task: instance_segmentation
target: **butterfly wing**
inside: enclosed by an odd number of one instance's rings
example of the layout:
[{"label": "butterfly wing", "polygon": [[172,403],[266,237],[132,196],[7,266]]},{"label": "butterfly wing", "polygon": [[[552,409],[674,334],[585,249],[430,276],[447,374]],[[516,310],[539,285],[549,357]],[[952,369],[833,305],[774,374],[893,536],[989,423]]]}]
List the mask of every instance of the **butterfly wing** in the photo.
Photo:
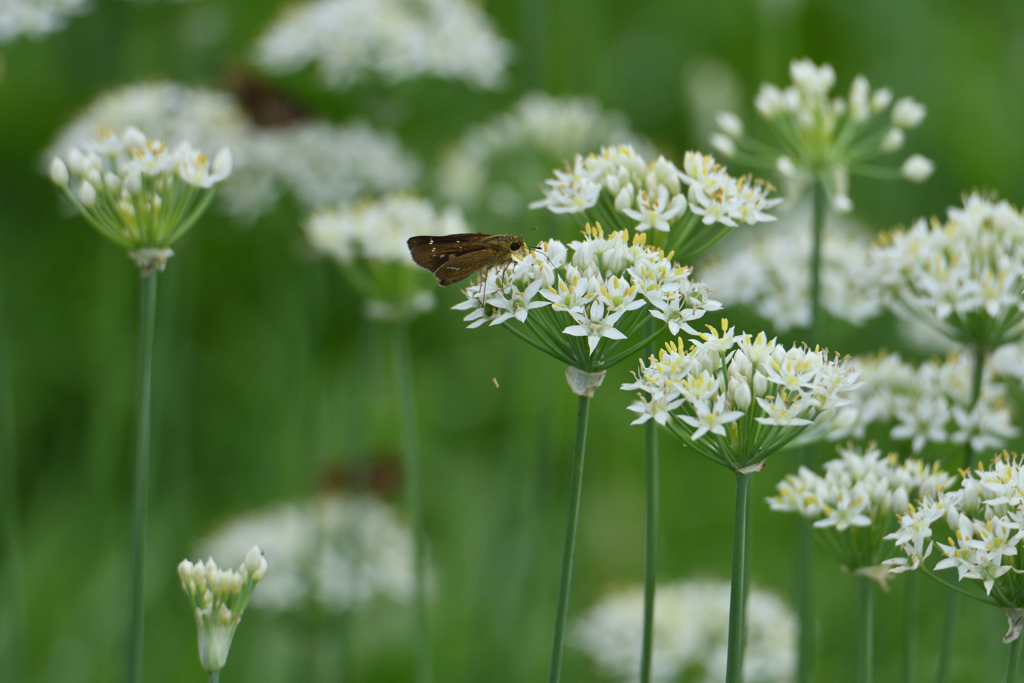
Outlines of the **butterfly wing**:
[{"label": "butterfly wing", "polygon": [[468,252],[450,259],[433,272],[441,286],[448,286],[464,279],[481,269],[486,268],[495,263],[498,257],[498,251],[494,246],[485,244],[482,248]]},{"label": "butterfly wing", "polygon": [[416,264],[434,273],[449,261],[462,255],[475,251],[487,250],[487,244],[481,239],[491,236],[479,233],[468,233],[440,236],[416,236],[409,239],[407,243],[411,256]]}]

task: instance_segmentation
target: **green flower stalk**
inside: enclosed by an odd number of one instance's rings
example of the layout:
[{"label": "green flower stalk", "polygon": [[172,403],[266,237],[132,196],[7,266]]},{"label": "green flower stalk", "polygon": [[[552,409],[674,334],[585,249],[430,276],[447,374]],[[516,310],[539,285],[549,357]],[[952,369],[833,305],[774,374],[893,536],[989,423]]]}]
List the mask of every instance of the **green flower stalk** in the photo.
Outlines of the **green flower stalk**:
[{"label": "green flower stalk", "polygon": [[226,664],[234,635],[257,584],[263,579],[267,572],[268,564],[261,549],[254,545],[248,552],[237,570],[219,568],[211,556],[205,563],[201,559],[194,564],[185,558],[177,567],[182,586],[192,605],[197,626],[200,664],[207,672],[211,683],[219,682],[219,673]]},{"label": "green flower stalk", "polygon": [[127,683],[141,683],[144,634],[144,570],[149,491],[151,385],[158,275],[174,252],[171,247],[192,228],[214,197],[218,185],[230,175],[233,161],[229,150],[223,147],[212,160],[185,142],[172,152],[163,141],[149,139],[137,128],[128,128],[120,136],[113,130],[101,129],[97,138],[69,149],[64,158],[55,157],[50,164],[50,177],[74,208],[102,235],[126,250],[140,270],[138,417],[133,511],[131,624],[129,630]]},{"label": "green flower stalk", "polygon": [[745,605],[749,540],[749,475],[763,469],[765,460],[846,403],[846,395],[856,387],[857,371],[837,356],[831,360],[827,351],[795,346],[788,350],[765,335],[736,334],[723,319],[721,335],[714,327],[686,346],[682,340],[671,342],[636,373],[636,381],[621,388],[640,392],[630,409],[640,415],[632,424],[640,424],[652,420],[665,427],[701,455],[733,471],[736,476],[736,505],[727,676],[728,683],[742,680]]}]

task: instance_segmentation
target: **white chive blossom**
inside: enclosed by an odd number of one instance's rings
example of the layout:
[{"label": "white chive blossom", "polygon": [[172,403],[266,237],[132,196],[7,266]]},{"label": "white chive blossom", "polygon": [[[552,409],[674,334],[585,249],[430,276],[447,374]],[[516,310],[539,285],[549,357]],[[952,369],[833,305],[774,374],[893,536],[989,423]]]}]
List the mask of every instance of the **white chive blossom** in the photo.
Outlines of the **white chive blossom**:
[{"label": "white chive blossom", "polygon": [[668,343],[657,357],[652,356],[646,365],[642,361],[634,382],[622,385],[623,390],[638,390],[638,399],[628,408],[639,415],[632,424],[641,424],[653,418],[706,457],[733,470],[754,471],[765,459],[849,402],[848,396],[857,386],[858,371],[837,355],[831,359],[828,351],[795,346],[788,349],[761,332],[755,336],[737,332],[723,319],[721,335],[715,327],[691,340],[688,349],[682,340]]},{"label": "white chive blossom", "polygon": [[273,560],[274,568],[263,582],[252,603],[252,607],[273,612],[294,614],[313,608],[335,614],[349,613],[379,599],[406,604],[413,594],[414,570],[413,540],[410,530],[389,504],[368,495],[335,494],[280,505],[230,520],[199,545],[204,551],[224,555],[243,552],[248,539],[259,537],[262,547]]},{"label": "white chive blossom", "polygon": [[949,207],[947,221],[919,219],[908,229],[895,230],[882,236],[871,250],[869,277],[878,281],[890,307],[896,312],[923,320],[952,340],[991,351],[1024,336],[1024,215],[1005,200],[999,201],[975,193],[965,197],[963,207]]},{"label": "white chive blossom", "polygon": [[353,285],[366,299],[365,312],[376,319],[403,319],[432,310],[435,303],[433,279],[415,265],[408,255],[407,239],[420,235],[446,235],[469,232],[460,210],[451,206],[440,211],[428,200],[405,194],[389,194],[377,200],[346,205],[313,213],[306,221],[305,228],[308,240],[314,249],[335,259],[350,278]]},{"label": "white chive blossom", "polygon": [[696,152],[686,152],[682,170],[662,156],[650,164],[628,144],[601,148],[601,153],[575,157],[572,165],[554,173],[555,177],[546,181],[543,189],[544,199],[533,202],[530,208],[545,208],[554,213],[577,214],[585,221],[601,222],[614,228],[673,233],[668,242],[680,257],[687,258],[708,248],[740,224],[750,225],[776,220],[768,211],[782,200],[771,197],[772,186],[751,176],[733,177],[713,157]]},{"label": "white chive blossom", "polygon": [[[781,333],[793,328],[807,328],[811,321],[810,298],[810,260],[812,237],[807,227],[810,222],[809,207],[804,207],[780,218],[778,226],[757,240],[745,240],[723,256],[710,258],[700,269],[702,275],[725,305],[743,304],[771,323],[774,330]],[[879,290],[873,279],[864,277],[870,241],[858,227],[838,219],[823,236],[821,247],[821,305],[832,316],[858,326],[880,314],[882,307]]]},{"label": "white chive blossom", "polygon": [[659,320],[659,330],[694,333],[689,323],[720,307],[703,283],[691,280],[691,268],[672,262],[671,255],[647,245],[645,233],[637,233],[631,242],[627,230],[617,231],[605,236],[600,226],[587,226],[582,238],[566,246],[556,240],[542,242],[523,256],[515,255],[507,266],[493,268],[465,291],[466,300],[453,308],[469,312],[464,319],[473,328],[487,324],[515,326],[512,331],[568,365],[590,372],[601,371],[638,352],[647,342],[640,330],[649,315]]},{"label": "white chive blossom", "polygon": [[36,39],[63,29],[71,16],[84,13],[89,7],[88,0],[4,0],[0,5],[0,43],[11,42],[22,36]]},{"label": "white chive blossom", "polygon": [[[683,680],[705,683],[726,680],[730,587],[727,582],[711,580],[688,580],[659,585],[656,594],[651,679],[655,683],[672,683]],[[638,680],[643,629],[643,591],[641,585],[610,593],[576,619],[570,634],[570,642],[588,656],[600,674],[612,680],[634,683]],[[773,592],[754,588],[749,593],[746,609],[746,642],[744,660],[744,680],[750,683],[779,683],[792,680],[796,670],[797,619],[790,607]]]},{"label": "white chive blossom", "polygon": [[971,390],[973,361],[970,353],[953,352],[944,359],[933,359],[916,366],[903,360],[898,353],[882,353],[852,361],[860,371],[860,387],[850,397],[850,403],[837,411],[831,420],[823,425],[829,439],[863,438],[872,425],[881,426],[893,441],[908,443],[915,454],[921,453],[928,445],[969,443],[973,452],[1002,448],[1007,440],[1017,435],[1004,385],[996,380],[998,369],[992,362],[983,371],[977,404],[973,406]]},{"label": "white chive blossom", "polygon": [[867,78],[861,74],[854,78],[846,97],[831,93],[836,81],[836,72],[830,64],[817,65],[808,58],[790,62],[791,84],[783,88],[769,83],[762,84],[754,102],[755,111],[769,124],[775,134],[777,146],[766,145],[746,135],[739,117],[729,112],[722,112],[717,119],[721,131],[714,134],[718,149],[729,149],[738,161],[763,166],[775,166],[789,183],[788,194],[799,195],[811,180],[825,182],[835,210],[843,212],[852,210],[853,204],[848,194],[849,174],[860,174],[877,177],[905,178],[914,182],[924,182],[934,171],[934,162],[919,154],[913,154],[902,163],[900,169],[874,165],[875,159],[899,151],[905,140],[905,131],[919,126],[925,118],[926,107],[906,96],[892,105],[893,95],[887,88],[872,89]]},{"label": "white chive blossom", "polygon": [[510,44],[497,34],[488,15],[475,3],[465,0],[317,0],[303,5],[287,8],[260,38],[255,50],[255,62],[270,73],[291,74],[314,64],[322,79],[329,87],[343,89],[361,82],[378,79],[390,84],[425,77],[462,81],[474,87],[493,89],[502,84],[511,54]]},{"label": "white chive blossom", "polygon": [[213,557],[193,563],[187,559],[178,564],[178,573],[181,584],[193,607],[198,633],[198,644],[200,663],[208,673],[219,672],[226,664],[233,637],[257,584],[267,576],[268,564],[261,547],[253,546],[244,554],[244,559],[237,569],[218,567]]},{"label": "white chive blossom", "polygon": [[939,468],[938,462],[928,465],[920,460],[911,459],[901,462],[895,453],[884,456],[874,443],[865,450],[849,445],[838,449],[839,457],[824,464],[823,476],[802,466],[796,474],[787,475],[776,487],[777,494],[766,500],[773,511],[798,513],[808,520],[822,543],[847,570],[877,581],[884,587],[888,572],[881,564],[894,554],[894,547],[882,542],[882,537],[898,528],[897,514],[902,512],[910,501],[945,490],[955,482],[955,478]]},{"label": "white chive blossom", "polygon": [[173,252],[170,247],[189,230],[208,207],[218,185],[231,174],[233,163],[230,151],[224,147],[211,159],[185,141],[172,150],[164,141],[149,139],[138,129],[129,127],[121,135],[110,129],[100,129],[97,137],[82,142],[81,147],[71,147],[63,157],[53,157],[49,169],[50,176],[68,200],[99,233],[128,250],[144,274],[164,267]]},{"label": "white chive blossom", "polygon": [[472,126],[443,158],[439,168],[438,189],[445,199],[455,202],[467,210],[511,222],[520,218],[526,204],[524,198],[536,192],[537,185],[543,181],[551,167],[572,156],[577,150],[597,148],[601,145],[638,142],[641,137],[631,131],[628,118],[620,112],[604,110],[598,101],[589,97],[557,97],[541,92],[531,92],[518,101],[510,111],[499,114],[484,123]]},{"label": "white chive blossom", "polygon": [[[1024,608],[1019,576],[1022,571],[1019,549],[1024,535],[1024,468],[1020,457],[1003,451],[987,467],[979,463],[976,469],[962,471],[959,486],[929,493],[899,513],[899,528],[885,538],[894,542],[904,556],[889,561],[890,571],[897,573],[921,568],[937,546],[942,559],[935,563],[933,570],[956,569],[958,582],[971,581],[985,592],[984,597],[979,590],[976,597],[1005,609],[1010,619],[1010,630],[1003,642],[1015,639],[1020,635],[1020,610]],[[946,542],[938,540],[947,535]]]}]

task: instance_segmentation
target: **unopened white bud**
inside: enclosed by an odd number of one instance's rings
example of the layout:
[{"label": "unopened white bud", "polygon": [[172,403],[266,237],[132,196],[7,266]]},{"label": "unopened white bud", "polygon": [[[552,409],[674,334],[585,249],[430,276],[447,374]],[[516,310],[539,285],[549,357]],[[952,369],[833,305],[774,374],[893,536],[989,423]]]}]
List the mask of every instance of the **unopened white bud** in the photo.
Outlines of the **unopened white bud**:
[{"label": "unopened white bud", "polygon": [[86,157],[78,148],[73,147],[68,150],[67,156],[67,166],[74,175],[84,175],[91,167]]},{"label": "unopened white bud", "polygon": [[616,175],[609,174],[604,180],[604,184],[607,191],[614,196],[618,194],[621,189],[621,183]]},{"label": "unopened white bud", "polygon": [[84,181],[79,188],[78,197],[82,205],[88,208],[93,206],[97,198],[96,190],[90,182]]},{"label": "unopened white bud", "polygon": [[887,108],[891,103],[893,99],[892,91],[888,88],[883,87],[875,91],[871,98],[871,107],[874,112],[879,112]]},{"label": "unopened white bud", "polygon": [[747,381],[744,380],[730,381],[730,388],[734,404],[737,408],[744,411],[748,409],[752,402],[752,397],[750,387]]},{"label": "unopened white bud", "polygon": [[206,589],[207,570],[203,562],[201,560],[193,566],[192,573],[192,579],[197,585],[200,591],[205,591]]},{"label": "unopened white bud", "polygon": [[784,178],[791,179],[797,175],[798,170],[790,157],[786,155],[781,155],[776,162],[776,169]]},{"label": "unopened white bud", "polygon": [[726,157],[730,158],[734,156],[737,150],[736,145],[733,139],[727,135],[716,132],[709,135],[709,142],[712,147]]},{"label": "unopened white bud", "polygon": [[852,200],[848,195],[839,193],[834,196],[832,203],[833,209],[838,213],[850,213],[853,209],[853,204]]},{"label": "unopened white bud", "polygon": [[889,153],[899,150],[904,145],[905,139],[905,135],[902,129],[898,127],[892,127],[885,135],[880,143],[880,147],[884,152]]},{"label": "unopened white bud", "polygon": [[867,120],[870,116],[870,85],[867,78],[862,75],[857,75],[851,84],[849,95],[849,101],[850,115],[852,120],[857,123],[861,123]]},{"label": "unopened white bud", "polygon": [[952,504],[947,509],[947,513],[946,518],[948,526],[952,529],[957,529],[959,525],[960,514]]},{"label": "unopened white bud", "polygon": [[733,112],[725,111],[721,111],[716,114],[715,119],[717,126],[727,135],[734,138],[742,136],[744,132],[744,126],[740,117]]},{"label": "unopened white bud", "polygon": [[50,180],[59,187],[66,188],[69,180],[69,175],[67,167],[62,160],[58,158],[54,158],[51,163],[49,169]]},{"label": "unopened white bud", "polygon": [[226,147],[222,147],[216,154],[213,160],[211,168],[213,175],[223,178],[229,176],[233,168],[233,158],[230,150]]},{"label": "unopened white bud", "polygon": [[760,396],[764,396],[767,391],[768,385],[767,379],[761,372],[755,372],[753,378],[753,387],[755,395]]},{"label": "unopened white bud", "polygon": [[899,486],[892,494],[892,510],[899,512],[905,509],[909,501],[908,495],[906,490],[903,486]]},{"label": "unopened white bud", "polygon": [[264,556],[263,550],[258,546],[254,545],[247,553],[245,556],[244,561],[246,567],[250,573],[254,573],[260,566],[261,561]]},{"label": "unopened white bud", "polygon": [[183,584],[189,584],[192,580],[192,571],[194,566],[193,563],[184,558],[178,566],[178,574]]},{"label": "unopened white bud", "polygon": [[129,170],[124,182],[124,188],[131,194],[138,194],[142,188],[142,174],[138,169],[134,168]]},{"label": "unopened white bud", "polygon": [[934,172],[935,168],[934,162],[920,154],[913,154],[905,160],[901,167],[900,172],[904,177],[912,182],[919,183],[923,182],[929,178]]},{"label": "unopened white bud", "polygon": [[897,101],[894,106],[892,112],[892,118],[893,124],[901,128],[907,129],[916,127],[922,123],[926,115],[927,110],[925,105],[917,102],[910,97],[904,97]]},{"label": "unopened white bud", "polygon": [[633,206],[634,194],[632,184],[628,184],[620,190],[615,199],[614,203],[615,209],[621,212]]},{"label": "unopened white bud", "polygon": [[105,189],[109,192],[117,192],[120,188],[121,182],[119,176],[112,172],[108,171],[103,176],[103,182]]},{"label": "unopened white bud", "polygon": [[142,149],[146,147],[147,139],[145,135],[137,128],[133,126],[125,130],[123,137],[123,143],[125,148],[130,151]]}]

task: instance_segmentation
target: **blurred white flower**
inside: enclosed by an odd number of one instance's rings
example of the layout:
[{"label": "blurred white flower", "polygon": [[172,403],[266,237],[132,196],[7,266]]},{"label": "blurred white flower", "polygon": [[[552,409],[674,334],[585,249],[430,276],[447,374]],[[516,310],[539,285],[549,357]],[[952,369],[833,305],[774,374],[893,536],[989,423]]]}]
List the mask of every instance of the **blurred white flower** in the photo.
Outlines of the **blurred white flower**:
[{"label": "blurred white flower", "polygon": [[601,371],[638,352],[645,342],[640,330],[649,313],[677,334],[679,330],[693,331],[688,323],[721,306],[710,298],[706,285],[690,280],[691,269],[671,261],[663,251],[648,246],[645,233],[637,233],[631,243],[626,229],[605,236],[600,226],[587,226],[582,239],[568,244],[569,250],[558,240],[544,241],[523,256],[515,255],[507,267],[491,269],[464,292],[467,299],[453,308],[470,312],[464,317],[470,328],[507,323],[516,335],[528,338],[532,343],[568,365],[589,372]]},{"label": "blurred white flower", "polygon": [[201,560],[193,563],[187,559],[178,564],[178,573],[182,587],[192,604],[197,625],[199,657],[203,668],[211,673],[220,671],[226,665],[233,636],[258,583],[264,579],[268,571],[268,564],[261,547],[253,546],[245,553],[243,561],[237,570],[219,568],[211,555],[205,563]]},{"label": "blurred white flower", "polygon": [[[810,324],[810,255],[812,247],[810,206],[805,201],[799,208],[781,215],[778,225],[756,239],[734,243],[733,250],[720,257],[712,258],[698,270],[725,305],[739,304],[747,306],[772,323],[775,330],[782,333],[794,327],[805,328]],[[870,240],[861,226],[841,217],[835,217],[821,243],[821,305],[834,317],[858,325],[878,315],[882,308],[880,293],[873,279],[864,277]]]},{"label": "blurred white flower", "polygon": [[882,353],[852,361],[861,372],[859,389],[850,396],[851,402],[840,409],[824,427],[830,439],[863,438],[869,425],[878,424],[887,427],[890,438],[896,441],[909,442],[914,453],[920,453],[930,444],[971,442],[978,445],[975,452],[984,448],[999,448],[1018,433],[1014,426],[1009,406],[1004,398],[1005,388],[994,379],[994,366],[990,362],[983,375],[978,405],[973,411],[970,405],[973,362],[969,353],[952,353],[943,360],[929,360],[916,367],[902,360],[898,353]]},{"label": "blurred white flower", "polygon": [[[672,683],[687,674],[686,679],[706,683],[725,680],[730,590],[728,582],[709,580],[690,580],[657,586],[651,680],[660,683]],[[630,683],[638,681],[643,624],[643,589],[639,586],[609,594],[574,622],[570,641],[589,656],[603,676]],[[747,640],[744,661],[744,680],[750,683],[787,683],[793,680],[796,664],[797,620],[788,605],[772,592],[754,588],[749,592],[747,608]]]},{"label": "blurred white flower", "polygon": [[491,89],[502,83],[511,53],[511,45],[498,35],[486,13],[475,3],[464,0],[316,0],[287,8],[258,41],[255,52],[255,61],[269,72],[280,74],[294,73],[314,64],[328,87],[343,88],[374,77],[393,83],[426,76],[461,80],[475,87]]},{"label": "blurred white flower", "polygon": [[823,546],[829,549],[846,569],[877,581],[886,589],[886,572],[879,569],[884,561],[892,555],[894,549],[877,541],[898,527],[897,517],[911,500],[944,491],[957,479],[940,469],[937,462],[929,466],[920,460],[909,459],[903,462],[893,453],[883,457],[881,451],[873,444],[864,450],[848,445],[838,449],[839,457],[824,464],[824,476],[802,466],[796,475],[787,475],[776,487],[776,496],[766,499],[773,511],[798,513],[811,522],[815,533],[825,536]]},{"label": "blurred white flower", "polygon": [[808,430],[814,423],[827,423],[834,412],[850,402],[847,396],[857,387],[858,371],[839,355],[830,360],[828,351],[794,346],[788,349],[765,335],[736,334],[723,319],[721,335],[711,326],[686,348],[682,340],[671,342],[645,365],[642,361],[634,382],[621,385],[623,390],[639,390],[638,399],[628,409],[640,415],[632,424],[640,424],[652,419],[663,425],[705,457],[735,471],[749,470]]},{"label": "blurred white flower", "polygon": [[880,237],[870,253],[869,269],[865,276],[878,282],[895,312],[918,318],[930,324],[951,339],[989,352],[1024,335],[1024,216],[1006,201],[997,201],[976,193],[964,197],[964,207],[948,208],[948,221],[918,219],[909,229],[895,230]]},{"label": "blurred white flower", "polygon": [[0,0],[0,43],[10,42],[22,36],[37,39],[64,28],[68,20],[72,16],[84,13],[89,7],[89,0]]},{"label": "blurred white flower", "polygon": [[365,312],[374,319],[383,320],[408,318],[431,310],[434,305],[434,285],[427,277],[423,277],[410,257],[407,242],[410,237],[421,235],[446,235],[469,232],[460,209],[451,206],[440,211],[428,200],[404,194],[390,194],[377,200],[317,211],[308,218],[305,225],[307,237],[314,249],[335,259],[351,277],[352,284],[366,298]]},{"label": "blurred white flower", "polygon": [[318,209],[354,199],[362,194],[373,194],[410,188],[419,176],[420,164],[403,148],[398,136],[390,132],[379,132],[362,122],[339,125],[321,121],[301,121],[285,127],[250,129],[244,145],[245,161],[236,172],[237,180],[224,189],[228,212],[250,221],[273,207],[285,193],[291,193],[306,209]]},{"label": "blurred white flower", "polygon": [[[850,174],[898,178],[897,169],[873,164],[877,158],[898,151],[905,142],[905,130],[921,125],[927,109],[907,96],[892,106],[891,123],[885,115],[892,102],[892,94],[886,87],[872,91],[866,76],[859,75],[853,79],[847,97],[831,95],[836,79],[835,69],[829,64],[817,65],[807,58],[790,62],[791,85],[784,88],[768,83],[762,85],[754,101],[755,109],[776,133],[777,145],[772,148],[746,135],[735,114],[724,112],[717,118],[721,132],[714,134],[715,147],[729,156],[755,167],[776,166],[787,181],[787,194],[798,195],[812,181],[822,182],[826,187],[834,209],[843,212],[852,210],[853,203],[848,194],[848,178]],[[904,177],[914,182],[923,182],[934,172],[934,163],[920,154],[913,154],[903,163],[900,171]]]},{"label": "blurred white flower", "polygon": [[368,496],[332,495],[281,505],[229,521],[200,544],[204,551],[226,556],[242,554],[254,537],[273,562],[273,571],[268,573],[252,603],[254,607],[281,612],[295,612],[313,608],[339,613],[352,611],[378,597],[404,603],[410,599],[413,591],[413,549],[411,532],[387,503]]},{"label": "blurred white flower", "polygon": [[114,129],[101,129],[96,137],[81,141],[81,147],[70,147],[63,158],[54,156],[49,165],[49,176],[71,204],[98,232],[128,251],[145,275],[156,268],[162,270],[173,253],[171,248],[194,224],[205,211],[214,195],[218,184],[225,180],[232,170],[231,153],[223,147],[211,161],[205,154],[184,141],[172,151],[164,141],[148,138],[136,128],[129,128],[119,135]]},{"label": "blurred white flower", "polygon": [[639,143],[641,138],[631,131],[627,117],[620,112],[603,110],[599,102],[589,97],[555,97],[540,91],[526,94],[509,112],[498,114],[487,122],[471,127],[445,156],[440,164],[438,185],[442,196],[470,210],[483,208],[502,217],[517,214],[525,208],[525,196],[532,194],[551,168],[581,149],[594,149],[606,144]]}]

